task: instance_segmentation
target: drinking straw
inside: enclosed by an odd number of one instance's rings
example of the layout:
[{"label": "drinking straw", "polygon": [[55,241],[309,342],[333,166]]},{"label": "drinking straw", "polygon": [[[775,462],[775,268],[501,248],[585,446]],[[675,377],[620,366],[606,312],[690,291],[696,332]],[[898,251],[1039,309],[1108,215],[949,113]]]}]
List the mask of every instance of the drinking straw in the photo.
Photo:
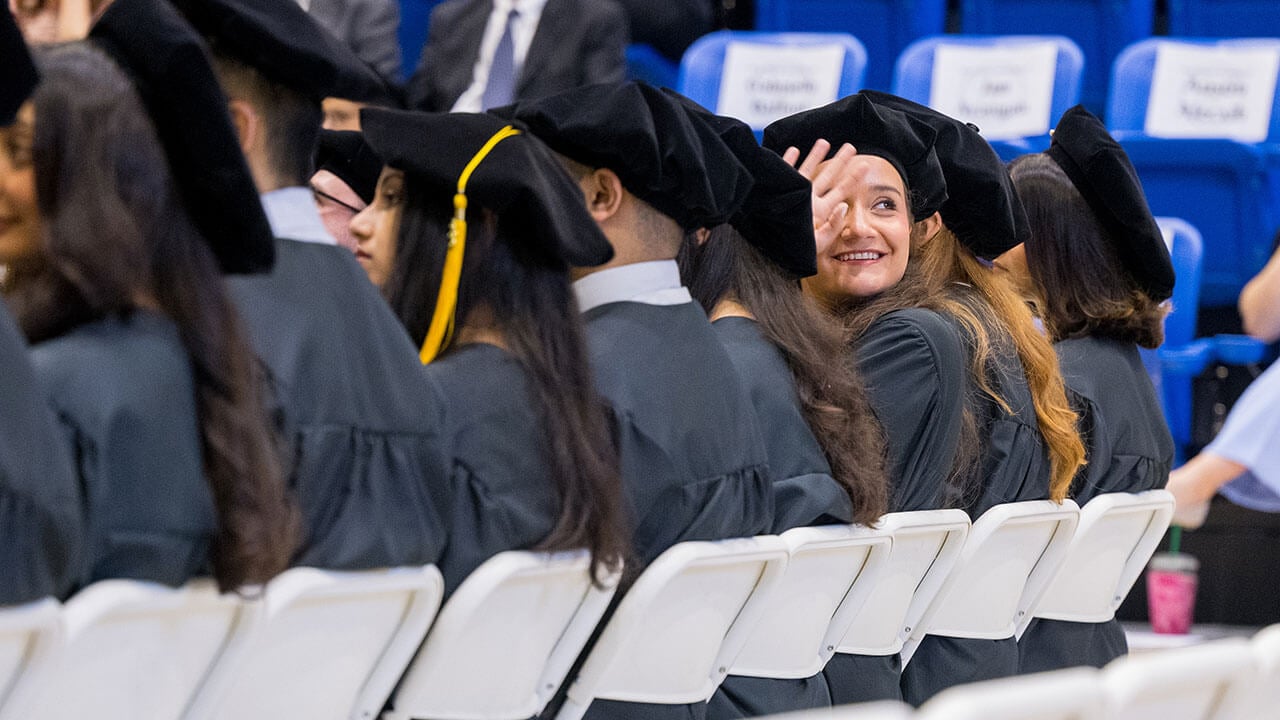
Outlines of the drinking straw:
[{"label": "drinking straw", "polygon": [[1176,554],[1180,553],[1180,550],[1183,528],[1180,526],[1175,525],[1170,528],[1170,538],[1169,553]]}]

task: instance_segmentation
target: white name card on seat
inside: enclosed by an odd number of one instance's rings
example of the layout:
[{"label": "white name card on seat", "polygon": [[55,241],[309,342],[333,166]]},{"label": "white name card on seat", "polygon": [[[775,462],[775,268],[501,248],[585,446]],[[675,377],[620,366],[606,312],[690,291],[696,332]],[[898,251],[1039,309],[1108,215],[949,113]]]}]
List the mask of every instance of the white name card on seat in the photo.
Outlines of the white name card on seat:
[{"label": "white name card on seat", "polygon": [[939,45],[934,54],[929,105],[940,112],[976,125],[987,140],[1020,138],[1048,134],[1058,51],[1054,43],[1028,43],[1015,45],[989,46]]},{"label": "white name card on seat", "polygon": [[1165,138],[1226,138],[1255,143],[1265,141],[1270,124],[1278,71],[1280,67],[1280,47],[1205,47],[1172,42],[1158,45],[1145,123],[1145,134]]},{"label": "white name card on seat", "polygon": [[731,41],[727,46],[717,105],[717,113],[738,118],[757,130],[780,118],[831,103],[837,99],[846,49],[837,44],[790,46]]}]

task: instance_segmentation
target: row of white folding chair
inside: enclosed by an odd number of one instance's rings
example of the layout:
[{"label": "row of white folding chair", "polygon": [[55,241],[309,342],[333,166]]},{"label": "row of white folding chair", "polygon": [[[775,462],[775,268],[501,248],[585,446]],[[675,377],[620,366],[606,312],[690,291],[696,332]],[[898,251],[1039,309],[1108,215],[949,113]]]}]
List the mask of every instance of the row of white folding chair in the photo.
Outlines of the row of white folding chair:
[{"label": "row of white folding chair", "polygon": [[963,685],[944,691],[913,713],[909,706],[893,703],[854,705],[817,712],[778,716],[776,720],[1106,720],[1261,720],[1275,715],[1276,675],[1265,676],[1280,666],[1280,625],[1261,634],[1251,643],[1239,638],[1190,647],[1141,654],[1118,659],[1102,670],[1084,667]]}]

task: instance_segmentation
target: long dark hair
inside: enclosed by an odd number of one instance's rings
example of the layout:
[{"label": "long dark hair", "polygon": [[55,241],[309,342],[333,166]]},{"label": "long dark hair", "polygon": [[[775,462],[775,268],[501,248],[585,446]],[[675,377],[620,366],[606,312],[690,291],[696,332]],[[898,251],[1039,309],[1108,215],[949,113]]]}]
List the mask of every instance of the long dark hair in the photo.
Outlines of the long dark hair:
[{"label": "long dark hair", "polygon": [[[589,548],[596,578],[604,568],[616,569],[629,553],[630,535],[623,504],[619,463],[603,401],[596,394],[588,362],[585,337],[564,263],[534,248],[532,243],[519,238],[525,228],[517,219],[508,220],[475,206],[471,210],[456,313],[458,328],[469,325],[484,311],[529,376],[534,403],[545,435],[546,461],[555,480],[561,509],[554,528],[537,548],[544,551]],[[424,341],[434,309],[447,247],[447,228],[451,214],[450,195],[430,191],[410,173],[406,173],[403,208],[398,231],[396,260],[385,289],[388,301],[416,345]],[[446,353],[459,346],[451,341]]]},{"label": "long dark hair", "polygon": [[1045,154],[1021,156],[1010,165],[1010,172],[1030,222],[1032,237],[1024,246],[1035,294],[1035,304],[1053,340],[1094,336],[1155,348],[1163,342],[1163,321],[1169,307],[1149,297],[1124,267],[1115,248],[1107,240],[1107,231],[1063,170]]},{"label": "long dark hair", "polygon": [[859,376],[842,327],[803,294],[799,282],[752,247],[730,224],[713,228],[705,242],[699,243],[694,235],[687,236],[680,255],[681,273],[693,296],[710,315],[719,302],[729,298],[742,304],[753,316],[767,339],[779,349],[793,374],[804,417],[827,458],[834,478],[843,485],[853,505],[855,522],[871,525],[888,510],[888,489],[883,432],[875,418],[864,386]]},{"label": "long dark hair", "polygon": [[130,82],[107,56],[86,43],[72,43],[39,53],[42,81],[33,97],[36,119],[32,157],[42,232],[40,258],[29,267],[16,268],[11,285],[15,313],[31,342],[55,337],[89,321],[124,316],[152,305],[176,324],[193,371],[205,477],[211,489],[218,515],[218,529],[212,556],[215,575],[222,590],[265,582],[286,567],[296,541],[298,515],[288,495],[276,443],[262,398],[264,384],[257,362],[243,338],[238,317],[226,293],[212,252],[188,219],[180,203],[156,135]]}]

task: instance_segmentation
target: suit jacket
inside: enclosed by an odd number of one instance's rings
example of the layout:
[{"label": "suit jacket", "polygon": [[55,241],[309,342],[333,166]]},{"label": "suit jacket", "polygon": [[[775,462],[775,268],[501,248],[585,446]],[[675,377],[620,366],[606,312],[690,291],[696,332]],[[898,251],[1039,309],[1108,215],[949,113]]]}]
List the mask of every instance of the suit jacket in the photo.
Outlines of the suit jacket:
[{"label": "suit jacket", "polygon": [[385,79],[395,82],[400,80],[401,62],[398,29],[400,24],[399,3],[394,0],[311,0],[308,12],[319,23],[348,45],[358,57],[373,68]]},{"label": "suit jacket", "polygon": [[[627,18],[613,0],[547,0],[517,82],[516,99],[529,99],[548,96],[577,86],[603,82],[621,81],[625,76],[625,49],[628,39]],[[428,37],[418,67],[408,84],[409,107],[430,111],[448,111],[471,84],[483,34],[493,6],[491,0],[448,0],[432,10]]]}]

